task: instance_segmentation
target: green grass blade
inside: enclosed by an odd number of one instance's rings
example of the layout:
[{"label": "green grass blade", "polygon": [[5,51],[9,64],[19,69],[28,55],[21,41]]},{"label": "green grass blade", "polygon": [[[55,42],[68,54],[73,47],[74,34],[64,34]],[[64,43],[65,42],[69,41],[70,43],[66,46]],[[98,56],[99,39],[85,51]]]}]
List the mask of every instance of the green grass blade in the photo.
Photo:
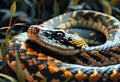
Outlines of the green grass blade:
[{"label": "green grass blade", "polygon": [[106,0],[101,0],[102,3],[105,11],[103,11],[107,14],[111,15],[112,13],[112,9],[109,2]]},{"label": "green grass blade", "polygon": [[16,54],[17,52],[16,57],[16,62],[17,70],[16,74],[17,72],[18,81],[21,82],[25,82],[24,74],[21,66],[20,63],[18,56],[19,54],[18,50],[15,50]]},{"label": "green grass blade", "polygon": [[55,16],[59,15],[60,10],[59,9],[59,5],[57,1],[55,0],[54,1],[54,3],[53,8]]},{"label": "green grass blade", "polygon": [[64,81],[62,82],[70,82],[68,81],[72,78],[69,78]]},{"label": "green grass blade", "polygon": [[11,29],[7,29],[6,36],[6,43],[5,41],[6,45],[7,46],[11,36]]},{"label": "green grass blade", "polygon": [[12,23],[12,18],[14,15],[16,11],[16,0],[14,0],[10,8],[10,18],[9,23],[9,27],[11,27]]},{"label": "green grass blade", "polygon": [[47,82],[47,78],[46,76],[43,82]]},{"label": "green grass blade", "polygon": [[[3,77],[11,81],[12,82],[16,82],[18,81],[10,76],[3,74],[0,73],[0,77]],[[0,82],[2,81],[3,82],[3,79],[0,79]],[[4,80],[4,82],[5,82],[5,81]]]},{"label": "green grass blade", "polygon": [[4,60],[5,62],[5,58],[6,54],[5,56],[6,52],[5,43],[3,42],[0,47],[0,59]]},{"label": "green grass blade", "polygon": [[16,11],[16,1],[14,0],[10,8],[10,14],[11,18],[15,13]]}]

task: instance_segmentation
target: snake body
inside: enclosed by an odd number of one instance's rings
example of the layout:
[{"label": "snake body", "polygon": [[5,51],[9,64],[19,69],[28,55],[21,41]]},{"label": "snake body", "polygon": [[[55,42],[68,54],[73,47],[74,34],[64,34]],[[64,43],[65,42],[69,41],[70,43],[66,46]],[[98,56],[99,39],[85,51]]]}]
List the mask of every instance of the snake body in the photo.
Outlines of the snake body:
[{"label": "snake body", "polygon": [[[111,82],[111,81],[115,82],[120,81],[120,28],[120,22],[115,18],[106,14],[100,13],[100,12],[84,10],[78,10],[80,11],[75,11],[63,14],[54,18],[44,22],[40,25],[31,25],[29,29],[28,30],[28,34],[26,33],[22,33],[12,38],[9,42],[9,46],[7,48],[7,52],[8,50],[7,57],[6,55],[8,65],[15,71],[16,71],[16,64],[15,55],[18,54],[20,61],[25,77],[28,82],[41,82],[45,81],[46,78],[48,82],[61,82],[65,81],[74,82],[105,82]],[[63,30],[65,29],[72,28],[70,27],[74,28],[78,27],[79,28],[85,28],[94,29],[99,31],[103,33],[106,37],[106,42],[100,45],[94,46],[88,46],[84,40],[79,36],[67,33]],[[73,61],[72,63],[70,62]]]}]

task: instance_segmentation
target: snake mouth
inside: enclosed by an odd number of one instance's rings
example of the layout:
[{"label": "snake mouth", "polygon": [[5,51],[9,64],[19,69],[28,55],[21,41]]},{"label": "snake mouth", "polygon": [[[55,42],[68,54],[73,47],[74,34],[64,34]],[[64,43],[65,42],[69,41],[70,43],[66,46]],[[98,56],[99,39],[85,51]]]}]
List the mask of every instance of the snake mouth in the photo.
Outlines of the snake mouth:
[{"label": "snake mouth", "polygon": [[79,53],[84,50],[85,47],[89,47],[88,46],[82,38],[78,36],[71,34],[69,34],[65,32],[62,30],[51,29],[51,26],[50,29],[48,25],[32,25],[28,30],[28,35],[29,39],[37,43],[41,46],[47,49],[59,54],[68,56],[69,55],[74,55],[78,53]]}]

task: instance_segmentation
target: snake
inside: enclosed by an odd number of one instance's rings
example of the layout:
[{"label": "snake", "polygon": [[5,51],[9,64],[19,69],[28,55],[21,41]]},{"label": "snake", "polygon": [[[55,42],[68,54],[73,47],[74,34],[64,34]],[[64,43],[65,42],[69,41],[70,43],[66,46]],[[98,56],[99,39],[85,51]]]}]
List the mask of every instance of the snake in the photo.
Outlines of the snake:
[{"label": "snake", "polygon": [[[44,22],[39,25],[30,25],[27,32],[21,33],[15,36],[10,40],[8,45],[7,48],[7,53],[6,57],[7,63],[11,69],[15,72],[16,72],[16,56],[17,54],[20,61],[20,62],[26,81],[31,82],[84,82],[116,82],[120,81],[120,28],[120,23],[115,17],[97,11],[87,10],[75,10],[77,11],[72,11],[55,17]],[[87,42],[86,42],[84,38],[76,34],[72,34],[64,30],[66,29],[70,29],[71,28],[78,28],[78,32],[80,28],[92,29],[100,32],[105,35],[106,40],[104,43],[97,45],[89,46]]]}]

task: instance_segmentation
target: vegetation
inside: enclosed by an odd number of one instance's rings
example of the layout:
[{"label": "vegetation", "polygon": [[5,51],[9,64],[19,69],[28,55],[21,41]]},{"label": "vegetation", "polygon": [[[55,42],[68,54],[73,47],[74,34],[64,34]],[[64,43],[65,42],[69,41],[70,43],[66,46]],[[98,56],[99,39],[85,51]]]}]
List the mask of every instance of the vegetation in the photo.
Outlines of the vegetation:
[{"label": "vegetation", "polygon": [[[9,39],[14,35],[22,32],[26,31],[28,26],[32,24],[38,24],[42,23],[42,22],[54,17],[60,14],[75,10],[82,9],[82,10],[85,9],[99,11],[107,14],[112,15],[120,20],[120,0],[1,0],[0,3],[0,19],[1,17],[0,22],[0,58],[2,61],[6,61],[5,58],[6,50],[5,48],[8,44]],[[0,73],[0,81],[6,81],[6,79],[13,82],[13,81],[15,82],[19,81],[20,82],[25,82],[24,76],[20,65],[19,63],[19,59],[18,58],[16,54],[17,66],[17,74],[18,79],[17,80],[7,75]],[[1,67],[0,65],[0,69],[1,71]],[[47,79],[43,80],[46,81],[46,80]],[[18,30],[19,28],[19,32]],[[3,5],[4,4],[6,5]]]}]

